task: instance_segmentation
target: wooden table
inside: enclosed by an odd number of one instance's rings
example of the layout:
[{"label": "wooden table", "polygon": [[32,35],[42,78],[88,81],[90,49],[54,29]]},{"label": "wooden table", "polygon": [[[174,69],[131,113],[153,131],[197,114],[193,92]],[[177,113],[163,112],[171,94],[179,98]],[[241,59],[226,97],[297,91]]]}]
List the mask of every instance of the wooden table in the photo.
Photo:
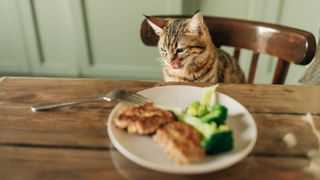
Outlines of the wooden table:
[{"label": "wooden table", "polygon": [[[115,88],[126,88],[133,91],[137,91],[156,86],[168,85],[162,82],[138,81],[119,81],[88,79],[30,78],[21,78],[5,77],[0,79],[0,179],[135,179],[189,179],[198,178],[212,179],[216,178],[229,179],[320,179],[306,170],[310,164],[310,160],[306,153],[313,149],[317,149],[319,144],[309,125],[301,118],[308,112],[313,113],[316,126],[320,129],[320,86],[256,85],[221,85],[217,91],[227,94],[237,100],[247,108],[253,116],[258,126],[258,141],[252,153],[241,162],[225,170],[209,174],[186,176],[181,176],[161,173],[144,168],[128,160],[116,151],[108,139],[105,123],[110,112],[117,102],[101,102],[86,104],[44,112],[30,112],[30,105],[34,104],[103,95]],[[294,134],[299,144],[290,148],[284,143],[283,138],[288,133]],[[204,86],[209,84],[189,84],[191,85]]]}]

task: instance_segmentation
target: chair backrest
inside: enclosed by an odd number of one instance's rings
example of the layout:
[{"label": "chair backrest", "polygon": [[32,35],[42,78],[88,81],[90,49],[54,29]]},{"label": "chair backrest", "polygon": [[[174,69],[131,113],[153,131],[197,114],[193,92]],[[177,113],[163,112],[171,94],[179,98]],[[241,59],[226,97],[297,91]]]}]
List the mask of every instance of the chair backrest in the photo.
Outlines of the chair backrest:
[{"label": "chair backrest", "polygon": [[[253,83],[259,56],[262,53],[277,57],[278,59],[272,83],[275,84],[283,84],[285,80],[289,67],[289,63],[292,63],[300,65],[305,65],[312,61],[315,54],[316,46],[315,36],[312,33],[294,28],[274,24],[243,20],[226,18],[212,17],[203,17],[208,27],[214,43],[216,47],[226,46],[230,46],[235,48],[233,56],[238,60],[240,55],[241,49],[245,49],[253,51],[253,53],[247,83]],[[146,20],[144,20],[141,25],[140,34],[142,40],[145,45],[156,46],[159,38],[153,31],[151,27],[147,24]],[[188,18],[191,16],[157,16],[159,17]]]}]

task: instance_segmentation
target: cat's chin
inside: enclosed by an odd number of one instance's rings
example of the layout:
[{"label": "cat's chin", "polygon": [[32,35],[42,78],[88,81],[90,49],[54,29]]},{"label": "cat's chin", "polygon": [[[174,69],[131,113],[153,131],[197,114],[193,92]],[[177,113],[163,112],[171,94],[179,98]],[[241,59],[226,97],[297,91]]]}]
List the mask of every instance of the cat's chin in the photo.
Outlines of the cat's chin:
[{"label": "cat's chin", "polygon": [[182,72],[184,70],[184,66],[183,66],[179,68],[175,68],[170,65],[165,65],[167,66],[163,67],[170,71],[176,73],[174,74]]},{"label": "cat's chin", "polygon": [[170,66],[167,66],[168,70],[172,73],[177,75],[181,75],[185,74],[186,70],[187,71],[185,66],[183,66],[179,68],[174,68]]},{"label": "cat's chin", "polygon": [[171,69],[174,70],[179,70],[180,71],[184,69],[184,66],[178,67],[174,67],[170,66]]},{"label": "cat's chin", "polygon": [[183,71],[183,67],[179,68],[176,68],[170,67],[171,71],[179,72]]}]

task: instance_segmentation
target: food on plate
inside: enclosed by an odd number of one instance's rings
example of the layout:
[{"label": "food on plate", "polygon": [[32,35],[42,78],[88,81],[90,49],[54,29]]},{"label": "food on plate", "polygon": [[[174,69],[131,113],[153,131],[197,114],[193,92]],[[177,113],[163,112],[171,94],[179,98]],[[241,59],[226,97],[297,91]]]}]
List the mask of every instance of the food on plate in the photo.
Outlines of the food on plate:
[{"label": "food on plate", "polygon": [[122,129],[126,129],[130,133],[145,134],[149,134],[153,133],[162,125],[172,121],[177,120],[175,116],[172,112],[163,110],[157,107],[152,103],[148,103],[141,105],[137,105],[126,108],[120,111],[116,118],[114,120],[115,125],[120,128]]},{"label": "food on plate", "polygon": [[216,131],[210,134],[212,135],[209,136],[204,138],[201,143],[204,148],[206,152],[206,154],[213,155],[213,154],[217,154],[231,150],[233,147],[233,141],[232,132],[228,126],[224,125],[221,125],[214,130]]},{"label": "food on plate", "polygon": [[153,137],[154,142],[160,146],[164,151],[167,156],[175,160],[175,162],[183,164],[188,163],[198,162],[203,158],[205,154],[204,150],[201,146],[201,138],[202,138],[201,134],[196,131],[193,127],[185,123],[181,122],[171,122],[158,129]]},{"label": "food on plate", "polygon": [[178,163],[184,164],[197,162],[201,160],[205,154],[210,155],[218,154],[223,152],[230,151],[233,147],[233,135],[231,129],[227,126],[226,121],[228,112],[227,108],[218,102],[215,92],[217,85],[205,88],[204,89],[201,101],[196,101],[192,103],[184,110],[178,107],[165,107],[149,103],[142,105],[138,105],[126,108],[120,111],[114,121],[116,126],[123,129],[127,129],[128,133],[147,134],[151,134],[155,133],[153,137],[154,142],[160,146],[164,150],[165,154],[173,159]]},{"label": "food on plate", "polygon": [[192,126],[202,134],[203,138],[201,142],[202,147],[205,149],[206,153],[210,155],[225,152],[231,150],[233,147],[233,138],[231,129],[225,124],[227,117],[228,111],[226,107],[220,104],[216,103],[212,105],[210,104],[212,95],[216,94],[215,93],[216,86],[212,86],[204,89],[203,97],[201,101],[202,102],[196,101],[190,104],[187,108],[186,112],[179,113],[179,119]]},{"label": "food on plate", "polygon": [[218,124],[218,125],[223,124],[224,124],[227,117],[227,108],[224,106],[219,104],[215,104],[213,107],[207,106],[200,104],[201,103],[197,101],[195,102],[194,102],[189,106],[187,110],[187,114],[193,116],[198,117],[204,122],[211,123],[209,122],[214,122]]},{"label": "food on plate", "polygon": [[201,141],[201,144],[207,154],[212,155],[212,154],[216,154],[228,151],[232,149],[233,147],[233,141],[232,132],[230,128],[226,125],[222,124],[218,126],[215,122],[207,123],[196,117],[185,114],[186,115],[180,116],[182,120],[182,121],[190,125],[194,128],[200,133],[201,133],[203,137]]}]

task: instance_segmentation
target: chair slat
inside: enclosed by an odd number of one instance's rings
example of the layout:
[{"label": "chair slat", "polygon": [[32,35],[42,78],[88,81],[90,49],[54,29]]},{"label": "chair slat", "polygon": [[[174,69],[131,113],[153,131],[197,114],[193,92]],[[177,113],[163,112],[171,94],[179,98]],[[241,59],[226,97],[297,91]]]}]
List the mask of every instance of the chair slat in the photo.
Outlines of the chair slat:
[{"label": "chair slat", "polygon": [[277,62],[276,68],[275,71],[273,78],[273,82],[271,83],[276,84],[284,84],[286,77],[289,67],[290,63],[279,58]]},{"label": "chair slat", "polygon": [[240,48],[235,48],[233,56],[237,61],[239,61],[240,53]]},{"label": "chair slat", "polygon": [[249,74],[247,82],[249,83],[253,83],[255,75],[257,65],[259,56],[260,54],[258,52],[254,52],[252,56],[250,68]]}]

